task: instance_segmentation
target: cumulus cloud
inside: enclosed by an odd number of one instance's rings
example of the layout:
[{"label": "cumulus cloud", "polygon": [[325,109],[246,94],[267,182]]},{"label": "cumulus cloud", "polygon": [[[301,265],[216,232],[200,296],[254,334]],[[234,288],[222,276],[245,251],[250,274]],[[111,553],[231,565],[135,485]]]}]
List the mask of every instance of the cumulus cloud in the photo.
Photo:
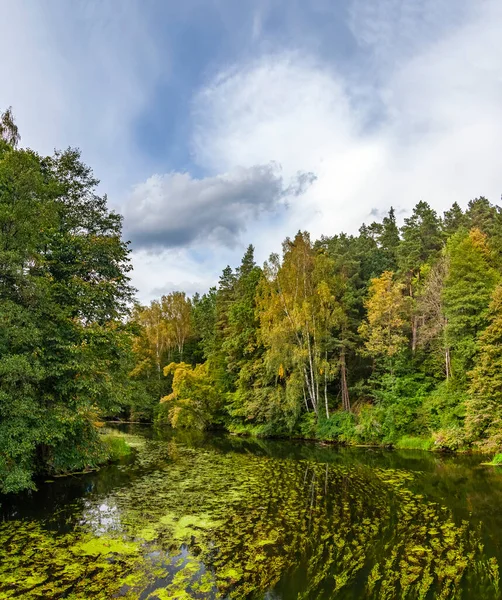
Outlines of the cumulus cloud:
[{"label": "cumulus cloud", "polygon": [[[433,3],[423,1],[414,16],[410,3],[395,15],[391,0],[377,0],[378,20],[371,30],[372,13],[362,10],[369,3],[353,2],[351,26],[361,47],[370,50],[378,81],[363,81],[364,75],[349,78],[328,60],[291,51],[275,52],[225,68],[194,96],[192,150],[197,164],[214,173],[276,161],[282,165],[284,177],[291,177],[298,171],[315,172],[317,179],[298,199],[292,194],[280,219],[248,220],[245,239],[255,244],[259,262],[280,248],[282,239],[300,229],[309,229],[314,237],[346,231],[354,234],[361,223],[382,217],[392,204],[401,220],[421,198],[440,211],[445,210],[455,201],[465,205],[469,199],[483,194],[497,203],[502,187],[498,157],[502,154],[502,55],[500,51],[500,31],[502,27],[502,4],[492,0],[462,8],[465,17],[448,26],[435,24],[434,34],[410,47],[408,41],[413,35],[413,18],[418,29],[440,17]],[[204,263],[203,283],[213,271],[213,283],[224,264],[238,264],[238,252],[216,252]],[[183,253],[184,272],[198,273],[200,262]],[[405,22],[407,30],[396,39],[392,33]],[[378,118],[371,122],[371,110],[378,106]]]},{"label": "cumulus cloud", "polygon": [[[379,118],[370,124],[363,105],[355,102],[351,82],[329,62],[288,52],[270,54],[225,70],[198,94],[194,103],[195,132],[193,140],[194,152],[199,162],[214,169],[228,169],[237,164],[245,166],[270,160],[281,162],[285,173],[303,169],[317,173],[318,180],[298,202],[293,201],[284,221],[256,232],[256,243],[269,249],[278,237],[293,233],[299,228],[309,228],[315,236],[347,230],[353,232],[362,221],[371,219],[375,205],[384,211],[391,206],[406,212],[422,198],[439,210],[445,210],[454,200],[464,204],[471,198],[483,194],[497,202],[502,186],[497,158],[502,152],[502,56],[500,52],[500,30],[502,26],[502,4],[488,0],[480,8],[474,7],[461,25],[441,29],[436,39],[429,39],[410,56],[403,52],[399,63],[382,73],[381,81],[367,89],[368,104],[376,98],[380,107]],[[413,20],[410,4],[398,20],[391,10],[381,11],[377,30],[370,35],[368,17],[360,14],[353,19],[352,26],[362,28],[360,38],[372,47],[384,45],[384,23],[392,33],[396,23]],[[423,2],[427,19],[432,20],[435,14],[431,4]],[[396,3],[379,0],[378,5],[388,8]],[[398,44],[392,50],[398,57],[400,49]],[[403,36],[403,47],[409,36]]]},{"label": "cumulus cloud", "polygon": [[298,173],[286,187],[278,164],[272,164],[244,167],[238,167],[225,174],[199,179],[192,178],[188,173],[173,173],[162,175],[154,175],[135,187],[124,209],[126,232],[135,248],[165,248],[187,246],[200,241],[234,247],[240,233],[245,230],[249,221],[258,219],[262,213],[278,211],[285,208],[284,200],[290,196],[296,197],[304,193],[315,179],[313,173]]}]

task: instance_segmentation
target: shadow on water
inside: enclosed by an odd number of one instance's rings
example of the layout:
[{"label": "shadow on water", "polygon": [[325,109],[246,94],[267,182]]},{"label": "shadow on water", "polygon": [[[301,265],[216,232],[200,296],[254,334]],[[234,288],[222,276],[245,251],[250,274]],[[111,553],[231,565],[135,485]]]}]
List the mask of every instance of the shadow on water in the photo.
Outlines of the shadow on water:
[{"label": "shadow on water", "polygon": [[482,458],[474,455],[443,455],[418,451],[389,451],[372,448],[346,448],[307,443],[155,429],[144,425],[117,426],[137,448],[134,458],[89,474],[40,483],[38,492],[1,499],[0,549],[0,598],[126,598],[161,600],[168,598],[339,599],[500,598],[498,566],[502,557],[502,470],[481,466]]}]

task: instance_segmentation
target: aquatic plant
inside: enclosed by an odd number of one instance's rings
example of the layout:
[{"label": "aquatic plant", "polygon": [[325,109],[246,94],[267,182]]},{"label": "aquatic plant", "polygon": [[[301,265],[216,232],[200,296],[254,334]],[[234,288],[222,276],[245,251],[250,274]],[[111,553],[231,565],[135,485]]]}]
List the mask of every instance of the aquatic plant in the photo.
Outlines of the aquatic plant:
[{"label": "aquatic plant", "polygon": [[201,442],[195,449],[172,438],[165,441],[143,441],[131,471],[133,482],[74,506],[70,530],[60,533],[51,521],[7,521],[0,525],[0,546],[5,554],[0,563],[0,598],[68,598],[72,600],[122,598],[150,600],[179,599],[263,599],[271,589],[280,598],[327,600],[333,598],[378,600],[438,598],[442,600],[459,598],[465,587],[472,598],[500,599],[498,563],[485,554],[479,531],[465,522],[456,523],[448,509],[413,491],[416,476],[405,470],[339,463],[328,464],[312,459],[274,458],[265,454],[217,450]]}]

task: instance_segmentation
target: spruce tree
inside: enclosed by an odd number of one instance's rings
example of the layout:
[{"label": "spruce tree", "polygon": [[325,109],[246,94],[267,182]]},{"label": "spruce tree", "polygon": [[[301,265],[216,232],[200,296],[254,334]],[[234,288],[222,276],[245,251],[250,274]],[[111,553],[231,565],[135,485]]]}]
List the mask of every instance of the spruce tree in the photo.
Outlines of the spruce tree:
[{"label": "spruce tree", "polygon": [[502,285],[498,285],[493,294],[488,314],[489,325],[481,335],[477,346],[478,352],[473,370],[470,373],[470,396],[466,404],[466,427],[468,435],[471,440],[491,449],[502,450]]}]

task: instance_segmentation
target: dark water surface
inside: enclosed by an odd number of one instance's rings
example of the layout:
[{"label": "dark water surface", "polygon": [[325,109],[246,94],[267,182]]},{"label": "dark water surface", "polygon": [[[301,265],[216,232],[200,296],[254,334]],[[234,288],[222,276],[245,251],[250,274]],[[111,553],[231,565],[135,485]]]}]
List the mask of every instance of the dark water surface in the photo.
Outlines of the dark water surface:
[{"label": "dark water surface", "polygon": [[92,474],[40,483],[38,492],[20,497],[0,498],[0,598],[89,599],[131,598],[144,600],[229,598],[276,599],[451,599],[500,599],[499,566],[502,560],[502,468],[481,466],[482,456],[443,456],[426,452],[339,448],[301,443],[254,440],[223,436],[152,431],[148,426],[127,429],[136,450],[135,458]]}]

